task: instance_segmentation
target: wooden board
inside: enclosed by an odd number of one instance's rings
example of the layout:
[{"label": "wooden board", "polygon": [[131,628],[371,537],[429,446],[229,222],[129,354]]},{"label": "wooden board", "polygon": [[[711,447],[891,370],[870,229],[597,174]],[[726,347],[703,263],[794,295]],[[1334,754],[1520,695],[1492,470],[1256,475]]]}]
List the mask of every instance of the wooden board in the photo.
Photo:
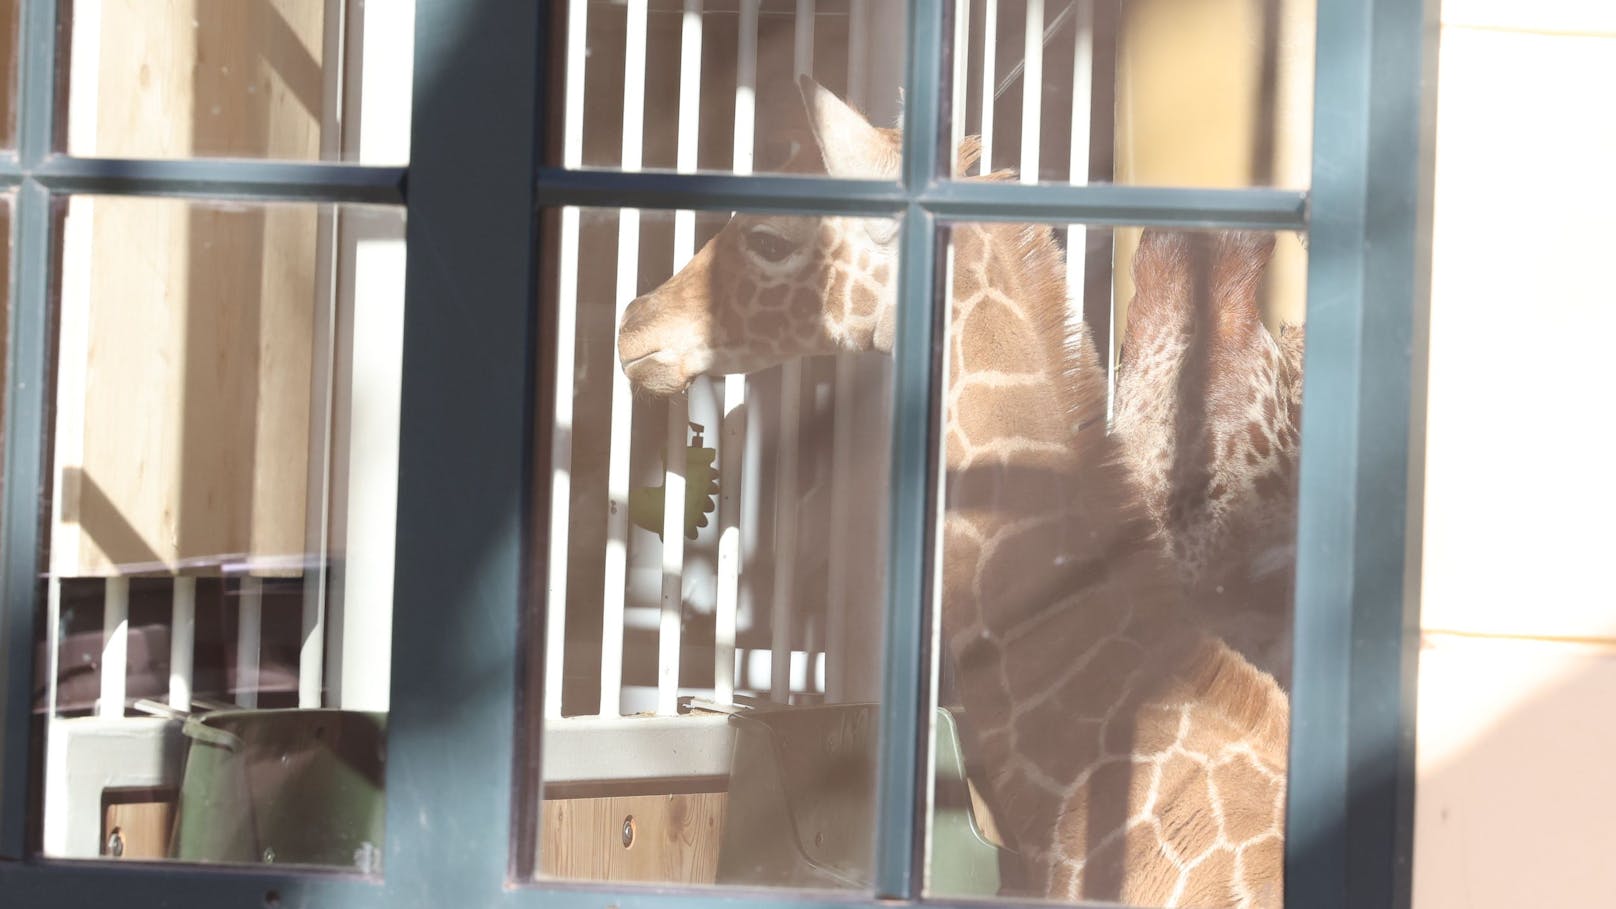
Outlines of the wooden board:
[{"label": "wooden board", "polygon": [[[82,420],[81,450],[60,450],[66,543],[55,556],[58,574],[92,576],[160,570],[188,561],[299,556],[305,548],[314,330],[322,293],[316,283],[317,209],[312,205],[190,204],[176,199],[78,198],[70,212],[89,226],[68,232],[62,305],[85,312],[82,358],[64,358],[60,369],[84,376],[83,402],[64,402],[60,418]],[[70,108],[94,129],[74,137],[75,151],[127,157],[213,155],[306,159],[318,157],[322,118],[320,60],[324,5],[320,0],[284,0],[247,4],[178,0],[156,6],[142,0],[105,0],[98,20],[74,23],[96,33],[93,65],[77,60]]]},{"label": "wooden board", "polygon": [[[547,877],[583,880],[702,884],[715,882],[728,793],[690,793],[686,794],[618,796],[549,800],[542,805],[540,837],[540,874]],[[633,818],[634,835],[631,845],[624,846],[623,827],[627,818]]]},{"label": "wooden board", "polygon": [[[125,794],[107,792],[101,841],[103,856],[125,859],[166,859],[175,816],[175,794],[171,791],[144,790]],[[111,846],[115,833],[122,852],[114,856]]]}]

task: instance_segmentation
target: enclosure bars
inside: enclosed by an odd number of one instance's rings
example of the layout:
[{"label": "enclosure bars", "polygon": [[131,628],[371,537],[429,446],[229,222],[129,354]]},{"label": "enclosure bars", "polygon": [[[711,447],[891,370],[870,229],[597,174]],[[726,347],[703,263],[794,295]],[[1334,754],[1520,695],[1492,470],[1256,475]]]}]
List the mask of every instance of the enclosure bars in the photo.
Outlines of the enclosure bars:
[{"label": "enclosure bars", "polygon": [[[719,449],[720,501],[713,696],[720,703],[732,702],[738,673],[735,645],[745,464],[745,377],[724,377]],[[623,711],[622,658],[627,619],[629,443],[634,405],[625,378],[614,372],[608,480],[608,510],[598,715],[615,716]],[[664,471],[656,713],[675,713],[680,672],[687,397],[669,399]],[[775,495],[776,569],[771,602],[770,695],[779,702],[789,700],[796,656],[791,647],[791,618],[795,601],[796,495]],[[554,405],[557,430],[552,439],[551,514],[546,588],[554,601],[565,602],[570,524],[568,516],[574,399],[570,383],[557,382]],[[676,172],[694,174],[701,79],[702,3],[686,0],[682,11]],[[643,144],[644,91],[648,4],[628,4],[621,160],[624,172],[638,171]],[[588,3],[575,0],[568,5],[566,89],[564,94],[562,156],[565,169],[581,168]],[[733,169],[738,175],[751,173],[755,123],[757,0],[743,0],[740,6]],[[777,466],[780,489],[793,491],[797,485],[802,365],[783,364]],[[576,336],[579,225],[577,206],[560,211],[557,331],[564,339]],[[638,211],[620,210],[617,285],[618,318],[638,287]],[[560,718],[566,618],[564,608],[547,614],[545,716]],[[850,468],[851,362],[837,363],[838,426],[835,477],[842,478]],[[794,69],[812,75],[815,3],[798,0],[794,22]],[[694,255],[695,210],[674,211],[674,272]],[[845,556],[833,553],[830,623],[839,632],[845,616]],[[854,4],[849,33],[852,45],[864,42],[863,2]],[[559,377],[572,374],[574,351],[565,344],[555,364]],[[862,86],[862,61],[850,53],[850,84]],[[814,673],[811,651],[801,663],[810,681]],[[833,489],[845,510],[845,482]]]}]

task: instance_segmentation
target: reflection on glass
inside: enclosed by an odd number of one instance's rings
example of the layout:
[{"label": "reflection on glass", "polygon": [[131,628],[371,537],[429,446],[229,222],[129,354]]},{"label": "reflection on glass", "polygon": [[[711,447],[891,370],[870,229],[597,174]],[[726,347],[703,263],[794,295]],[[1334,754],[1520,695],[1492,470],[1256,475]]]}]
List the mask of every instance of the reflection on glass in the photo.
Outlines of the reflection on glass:
[{"label": "reflection on glass", "polygon": [[16,142],[17,113],[16,96],[17,72],[17,42],[19,22],[19,0],[0,0],[0,149],[14,149]]},{"label": "reflection on glass", "polygon": [[1224,187],[1274,186],[1304,188],[1309,184],[1315,0],[955,0],[951,80],[954,142],[968,135],[982,137],[984,171],[1013,171],[1028,181]]},{"label": "reflection on glass", "polygon": [[45,625],[38,647],[38,711],[46,717],[42,849],[52,857],[328,865],[376,872],[380,859],[402,321],[403,222],[400,211],[305,204],[251,205],[76,195],[64,206],[54,392]]},{"label": "reflection on glass", "polygon": [[196,0],[105,0],[63,7],[70,28],[67,152],[82,156],[178,158],[198,156],[356,161],[368,164],[400,164],[408,162],[414,15],[414,0],[332,3],[325,0],[261,0],[257,2],[200,2]]},{"label": "reflection on glass", "polygon": [[[543,877],[870,890],[873,880],[873,842],[889,439],[890,359],[895,301],[897,225],[890,220],[562,209],[551,217],[556,323],[554,422],[549,445],[552,510],[535,539],[548,570],[543,697],[543,796],[534,871]],[[807,116],[814,166],[853,172],[896,152],[896,140],[817,87]]]},{"label": "reflection on glass", "polygon": [[[943,659],[927,887],[931,894],[963,897],[1017,896],[1144,905],[1280,905],[1297,450],[1302,366],[1300,271],[1278,272],[1269,263],[1301,257],[1295,235],[961,223],[952,226],[945,473],[940,607]],[[1131,304],[1115,316],[1123,340],[1114,372],[1093,341],[1111,336],[1112,279],[1103,270],[1114,247],[1131,276]]]},{"label": "reflection on glass", "polygon": [[904,4],[853,0],[801,0],[797,3],[745,0],[706,4],[699,13],[686,11],[687,4],[657,0],[610,4],[571,0],[553,3],[553,54],[564,72],[551,83],[554,145],[549,149],[549,164],[571,167],[801,173],[815,167],[796,80],[805,73],[884,125],[897,123],[906,34]]}]

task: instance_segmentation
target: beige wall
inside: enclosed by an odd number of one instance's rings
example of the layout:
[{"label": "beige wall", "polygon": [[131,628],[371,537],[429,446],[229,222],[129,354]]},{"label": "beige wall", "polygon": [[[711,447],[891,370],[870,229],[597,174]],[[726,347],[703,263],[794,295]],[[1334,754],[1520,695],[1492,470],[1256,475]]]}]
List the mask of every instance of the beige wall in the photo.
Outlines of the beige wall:
[{"label": "beige wall", "polygon": [[1616,645],[1616,551],[1608,521],[1616,509],[1611,397],[1616,388],[1616,291],[1609,265],[1616,252],[1616,115],[1616,4],[1605,0],[1445,0],[1441,52],[1428,432],[1414,903],[1417,908],[1616,905]]}]

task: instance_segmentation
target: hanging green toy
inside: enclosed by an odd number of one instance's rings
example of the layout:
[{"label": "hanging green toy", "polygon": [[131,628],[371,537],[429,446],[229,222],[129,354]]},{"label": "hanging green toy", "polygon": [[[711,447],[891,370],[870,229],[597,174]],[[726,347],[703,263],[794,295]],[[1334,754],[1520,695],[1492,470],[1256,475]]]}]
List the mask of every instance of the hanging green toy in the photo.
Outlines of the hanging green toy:
[{"label": "hanging green toy", "polygon": [[[692,422],[693,439],[686,450],[684,524],[686,537],[693,540],[697,537],[698,529],[708,524],[707,516],[715,510],[719,487],[719,476],[715,465],[716,449],[703,446],[703,426]],[[662,537],[665,491],[663,486],[632,488],[629,495],[629,516],[634,524]]]}]

